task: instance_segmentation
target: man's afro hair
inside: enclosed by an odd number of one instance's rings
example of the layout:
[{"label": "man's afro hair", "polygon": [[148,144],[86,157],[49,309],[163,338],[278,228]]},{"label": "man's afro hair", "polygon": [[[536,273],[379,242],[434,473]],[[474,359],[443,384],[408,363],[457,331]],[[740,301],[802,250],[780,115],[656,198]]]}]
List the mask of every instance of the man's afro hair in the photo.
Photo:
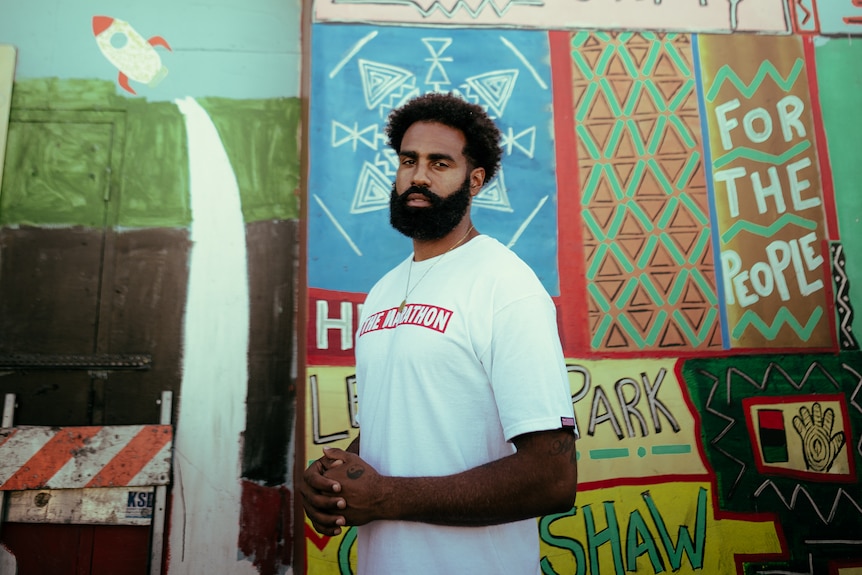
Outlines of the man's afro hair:
[{"label": "man's afro hair", "polygon": [[416,122],[436,122],[461,131],[467,140],[463,153],[475,167],[482,167],[485,171],[485,183],[491,180],[498,171],[502,150],[499,144],[500,131],[482,108],[450,93],[427,93],[411,100],[391,112],[385,130],[389,144],[395,151],[399,152],[404,135],[409,127]]}]

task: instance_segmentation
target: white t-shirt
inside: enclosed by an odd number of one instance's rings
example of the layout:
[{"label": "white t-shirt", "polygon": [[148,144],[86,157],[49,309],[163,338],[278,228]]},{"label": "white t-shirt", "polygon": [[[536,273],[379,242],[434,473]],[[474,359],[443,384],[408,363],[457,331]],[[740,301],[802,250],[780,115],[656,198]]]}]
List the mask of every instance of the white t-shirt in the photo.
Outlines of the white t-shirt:
[{"label": "white t-shirt", "polygon": [[[383,277],[370,291],[362,309],[356,347],[361,443],[361,456],[384,476],[440,476],[458,473],[514,453],[513,438],[528,432],[557,429],[574,421],[568,378],[558,334],[553,302],[531,269],[511,251],[489,236],[479,236],[455,250],[435,258],[410,264],[413,255]],[[487,527],[445,527],[415,522],[379,521],[360,527],[357,543],[360,575],[498,573],[533,575],[539,571],[538,535],[535,519]],[[397,310],[407,291],[408,273],[411,290],[402,313]]]}]

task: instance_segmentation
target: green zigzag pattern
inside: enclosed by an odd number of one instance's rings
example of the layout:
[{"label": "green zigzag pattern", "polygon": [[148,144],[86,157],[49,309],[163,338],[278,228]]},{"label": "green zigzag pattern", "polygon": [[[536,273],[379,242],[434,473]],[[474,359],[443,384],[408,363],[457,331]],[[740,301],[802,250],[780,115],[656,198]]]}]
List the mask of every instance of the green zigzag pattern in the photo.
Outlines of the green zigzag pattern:
[{"label": "green zigzag pattern", "polygon": [[801,58],[797,58],[789,74],[786,78],[782,76],[771,62],[767,60],[762,62],[757,72],[751,82],[747,84],[740,78],[730,66],[726,64],[719,69],[706,97],[708,101],[712,102],[726,81],[731,83],[747,98],[751,98],[767,75],[771,76],[782,90],[787,91],[793,86],[804,67],[804,62]]},{"label": "green zigzag pattern", "polygon": [[737,148],[713,161],[714,168],[718,169],[740,158],[748,159],[753,161],[775,165],[782,165],[797,155],[808,149],[811,145],[811,141],[806,139],[798,143],[782,154],[772,154],[744,147]]},{"label": "green zigzag pattern", "polygon": [[772,237],[780,230],[789,225],[796,225],[808,230],[817,230],[817,223],[799,216],[796,214],[786,213],[779,218],[769,226],[764,226],[747,221],[738,221],[726,231],[722,235],[722,241],[726,244],[737,235],[743,231],[758,235],[765,237]]},{"label": "green zigzag pattern", "polygon": [[733,338],[738,340],[748,327],[752,327],[764,335],[770,340],[774,340],[782,327],[787,324],[799,337],[801,341],[807,341],[816,327],[823,314],[823,309],[819,306],[813,310],[804,327],[787,307],[782,306],[778,311],[772,323],[768,324],[752,310],[747,310],[734,327],[732,331]]}]

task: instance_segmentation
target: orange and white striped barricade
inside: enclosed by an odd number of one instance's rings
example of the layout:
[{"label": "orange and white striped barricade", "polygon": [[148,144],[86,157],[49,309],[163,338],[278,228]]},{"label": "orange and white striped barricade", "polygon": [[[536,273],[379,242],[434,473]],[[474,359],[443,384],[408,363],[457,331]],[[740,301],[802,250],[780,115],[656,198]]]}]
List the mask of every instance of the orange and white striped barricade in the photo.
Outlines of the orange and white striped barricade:
[{"label": "orange and white striped barricade", "polygon": [[[161,423],[152,425],[84,426],[67,427],[11,426],[8,414],[0,431],[0,521],[2,521],[2,494],[7,494],[6,520],[34,523],[58,523],[152,525],[150,556],[150,574],[160,574],[164,532],[166,489],[171,477],[173,430],[170,424],[171,392],[162,392]],[[11,410],[8,395],[4,414]]]}]

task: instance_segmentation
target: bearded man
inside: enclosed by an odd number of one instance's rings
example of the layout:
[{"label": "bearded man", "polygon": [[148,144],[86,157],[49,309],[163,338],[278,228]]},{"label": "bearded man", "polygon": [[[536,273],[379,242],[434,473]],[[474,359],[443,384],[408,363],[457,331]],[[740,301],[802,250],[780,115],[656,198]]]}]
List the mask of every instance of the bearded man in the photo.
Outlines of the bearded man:
[{"label": "bearded man", "polygon": [[392,227],[413,240],[413,253],[376,283],[365,300],[356,343],[356,375],[361,433],[346,450],[329,449],[306,469],[300,490],[306,512],[317,532],[334,537],[346,526],[357,526],[358,575],[493,573],[535,575],[541,572],[536,516],[568,511],[574,503],[577,483],[576,430],[567,373],[559,339],[553,302],[531,269],[504,245],[475,229],[469,212],[472,200],[498,171],[501,155],[499,130],[482,108],[450,94],[431,93],[415,98],[389,114],[386,134],[400,161],[389,204]]}]

